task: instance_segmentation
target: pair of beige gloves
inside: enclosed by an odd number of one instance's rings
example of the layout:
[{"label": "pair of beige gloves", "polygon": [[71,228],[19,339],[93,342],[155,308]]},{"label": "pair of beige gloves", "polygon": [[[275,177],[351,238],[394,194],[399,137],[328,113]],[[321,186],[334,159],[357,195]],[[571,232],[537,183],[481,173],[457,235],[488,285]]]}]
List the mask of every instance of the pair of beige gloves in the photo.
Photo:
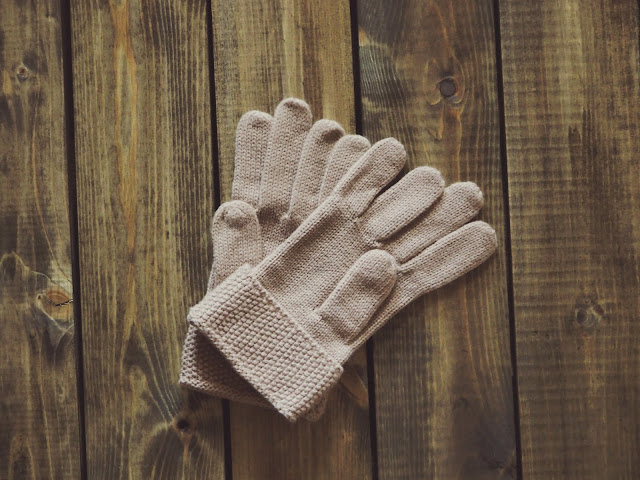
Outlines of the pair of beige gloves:
[{"label": "pair of beige gloves", "polygon": [[237,128],[235,168],[231,202],[223,203],[213,218],[214,262],[206,295],[188,314],[189,328],[183,351],[180,383],[188,388],[236,401],[271,406],[292,422],[302,415],[312,420],[322,414],[327,393],[338,381],[348,358],[387,321],[416,298],[450,282],[484,262],[497,249],[495,230],[482,221],[468,222],[478,214],[483,202],[481,190],[471,182],[455,183],[447,187],[439,172],[431,167],[417,167],[391,186],[405,164],[405,147],[390,137],[372,145],[362,136],[347,135],[338,123],[324,119],[313,124],[309,105],[298,99],[286,99],[279,104],[273,116],[253,110],[242,117]]}]

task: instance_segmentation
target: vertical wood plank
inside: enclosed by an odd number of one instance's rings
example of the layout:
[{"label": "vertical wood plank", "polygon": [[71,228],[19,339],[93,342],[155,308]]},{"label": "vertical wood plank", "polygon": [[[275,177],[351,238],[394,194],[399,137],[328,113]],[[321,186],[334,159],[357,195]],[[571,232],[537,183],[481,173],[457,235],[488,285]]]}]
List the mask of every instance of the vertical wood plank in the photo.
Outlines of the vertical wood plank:
[{"label": "vertical wood plank", "polygon": [[512,232],[515,316],[524,477],[528,479],[558,478],[569,479],[640,478],[640,306],[640,168],[637,161],[640,148],[640,86],[638,2],[629,0],[616,2],[502,0],[500,6],[509,189]]},{"label": "vertical wood plank", "polygon": [[73,308],[72,293],[64,109],[62,41],[60,1],[49,0],[35,3],[3,2],[0,21],[0,339],[0,479],[47,478],[55,479],[80,478],[79,458],[80,450],[76,387]]},{"label": "vertical wood plank", "polygon": [[[341,123],[349,133],[355,133],[354,91],[349,1],[321,0],[259,2],[243,0],[233,2],[212,0],[214,39],[217,126],[220,156],[219,160],[222,200],[229,200],[233,175],[234,141],[236,124],[243,113],[254,108],[272,113],[279,101],[288,96],[303,98],[309,103],[316,118],[331,118]],[[292,426],[274,412],[232,403],[230,410],[233,480],[264,478],[269,479],[300,479],[371,478],[370,438],[365,354],[361,350],[349,366],[344,384],[332,394],[325,415],[319,422],[310,423],[303,419]]]},{"label": "vertical wood plank", "polygon": [[416,301],[373,338],[375,377],[378,458],[380,479],[472,479],[515,478],[517,473],[506,273],[495,44],[492,1],[406,1],[358,0],[358,14],[364,134],[374,140],[393,135],[405,144],[409,155],[410,168],[427,164],[438,168],[448,182],[470,180],[479,184],[486,198],[481,218],[495,226],[500,242],[499,252],[483,266],[456,282]]},{"label": "vertical wood plank", "polygon": [[80,279],[82,299],[87,465],[89,479],[223,478],[223,440],[220,402],[180,390],[177,382],[188,307],[196,303],[204,293],[211,261],[208,227],[213,213],[214,194],[205,1],[96,0],[89,2],[72,2],[74,92],[76,136]]}]

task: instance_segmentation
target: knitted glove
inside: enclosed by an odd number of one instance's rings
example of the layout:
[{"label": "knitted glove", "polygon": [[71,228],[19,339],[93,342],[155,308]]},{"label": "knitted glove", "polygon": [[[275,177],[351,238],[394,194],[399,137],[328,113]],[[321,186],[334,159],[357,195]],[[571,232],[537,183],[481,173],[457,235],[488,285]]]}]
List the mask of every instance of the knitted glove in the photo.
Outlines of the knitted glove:
[{"label": "knitted glove", "polygon": [[[308,104],[298,99],[285,99],[277,108],[273,117],[265,113],[255,111],[249,112],[242,117],[237,127],[235,167],[231,201],[222,205],[215,214],[212,227],[214,258],[208,289],[212,289],[243,264],[255,265],[288,237],[333,189],[338,181],[371,144],[362,137],[351,135],[345,136],[342,127],[334,121],[321,120],[312,125],[312,117]],[[266,406],[271,406],[248,382],[238,375],[211,343],[193,327],[189,327],[183,350],[180,382],[183,386],[216,396],[242,402]],[[314,419],[320,416],[325,406],[323,402],[306,417]]]},{"label": "knitted glove", "polygon": [[444,190],[444,181],[437,170],[427,167],[416,168],[381,195],[381,190],[397,176],[405,162],[405,150],[394,138],[375,143],[349,170],[326,200],[278,247],[255,267],[247,265],[237,270],[189,311],[188,320],[207,336],[238,372],[287,419],[293,421],[316,405],[337,381],[349,356],[389,319],[414,299],[457,278],[485,261],[496,249],[496,232],[485,222],[465,223],[477,214],[482,202],[480,190],[471,183],[455,184]]}]

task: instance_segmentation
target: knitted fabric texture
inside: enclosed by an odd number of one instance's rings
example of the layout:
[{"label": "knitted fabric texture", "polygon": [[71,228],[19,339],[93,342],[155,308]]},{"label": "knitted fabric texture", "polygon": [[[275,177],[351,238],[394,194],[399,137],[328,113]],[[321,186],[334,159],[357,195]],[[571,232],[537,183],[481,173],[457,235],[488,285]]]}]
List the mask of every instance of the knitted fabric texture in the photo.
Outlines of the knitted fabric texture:
[{"label": "knitted fabric texture", "polygon": [[444,189],[444,181],[437,170],[427,167],[415,168],[393,186],[380,193],[397,175],[405,163],[404,147],[393,138],[376,143],[353,165],[324,202],[280,245],[253,268],[244,268],[219,287],[208,292],[203,301],[191,310],[189,319],[224,355],[236,371],[289,420],[295,420],[313,407],[319,398],[334,385],[345,361],[390,318],[416,298],[455,279],[479,265],[492,255],[497,245],[495,233],[489,225],[479,221],[466,223],[477,214],[482,204],[482,192],[472,183],[459,183]]},{"label": "knitted fabric texture", "polygon": [[[215,296],[208,296],[191,310],[190,316],[199,318],[203,332],[216,343],[235,370],[257,387],[259,392],[288,419],[293,420],[318,403],[329,388],[338,381],[344,369],[325,353],[305,330],[300,328],[268,292],[249,274],[250,268],[241,267],[217,288]],[[292,372],[287,369],[295,369],[295,374],[291,377]],[[290,382],[289,378],[294,378],[296,382]]]},{"label": "knitted fabric texture", "polygon": [[[310,109],[306,103],[297,99],[284,99],[277,108],[273,117],[263,112],[252,111],[245,114],[239,122],[236,134],[236,152],[232,199],[217,210],[212,226],[214,261],[207,290],[212,289],[243,264],[255,265],[288,237],[291,232],[330,194],[339,180],[371,145],[365,138],[353,135],[345,135],[341,125],[329,120],[320,120],[312,125]],[[180,381],[182,385],[208,394],[255,405],[271,406],[256,389],[236,372],[222,354],[190,324],[183,348]],[[323,413],[325,401],[321,400],[306,416],[313,421]]]}]

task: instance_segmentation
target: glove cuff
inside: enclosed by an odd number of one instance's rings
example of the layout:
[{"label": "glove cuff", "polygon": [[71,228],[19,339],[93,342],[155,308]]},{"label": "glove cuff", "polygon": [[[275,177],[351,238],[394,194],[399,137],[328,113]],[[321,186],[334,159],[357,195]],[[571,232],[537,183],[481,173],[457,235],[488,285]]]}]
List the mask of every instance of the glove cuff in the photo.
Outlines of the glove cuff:
[{"label": "glove cuff", "polygon": [[247,383],[238,377],[236,372],[230,368],[224,368],[226,360],[195,327],[190,324],[183,347],[182,356],[182,362],[179,379],[180,385],[202,393],[248,404],[263,406],[268,405],[258,392]]},{"label": "glove cuff", "polygon": [[207,293],[203,300],[190,310],[189,322],[198,328],[223,354],[236,371],[242,376],[282,414],[292,422],[313,408],[339,379],[343,371],[342,366],[328,355],[309,334],[276,301],[272,296],[251,273],[251,269],[246,266],[240,268],[215,289]]}]

